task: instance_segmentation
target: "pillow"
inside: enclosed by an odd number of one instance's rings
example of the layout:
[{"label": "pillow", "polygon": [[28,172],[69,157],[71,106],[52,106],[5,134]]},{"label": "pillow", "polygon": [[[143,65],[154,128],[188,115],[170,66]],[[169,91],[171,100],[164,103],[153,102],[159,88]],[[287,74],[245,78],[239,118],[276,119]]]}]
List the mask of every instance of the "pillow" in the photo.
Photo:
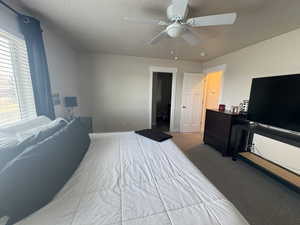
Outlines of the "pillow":
[{"label": "pillow", "polygon": [[6,133],[0,132],[0,152],[2,148],[6,148],[7,147],[17,145],[19,142],[17,136],[13,135],[7,135]]},{"label": "pillow", "polygon": [[22,132],[18,132],[16,136],[19,141],[22,141],[32,136],[36,138],[37,140],[37,142],[39,142],[55,133],[56,132],[66,125],[67,123],[64,119],[60,118],[58,118],[45,125],[39,126]]},{"label": "pillow", "polygon": [[44,125],[45,125],[51,122],[51,120],[45,116],[40,116],[33,119],[27,120],[22,120],[17,122],[0,128],[0,132],[5,133],[8,135],[15,135],[19,132],[22,132],[27,130],[30,129]]},{"label": "pillow", "polygon": [[26,148],[35,143],[34,138],[32,137],[26,139],[21,142],[12,141],[9,143],[3,144],[0,149],[0,173],[5,168],[7,164],[15,158],[25,150]]},{"label": "pillow", "polygon": [[1,217],[0,218],[0,225],[6,225],[9,219],[9,217],[5,216]]},{"label": "pillow", "polygon": [[69,179],[77,168],[89,147],[90,141],[87,130],[83,128],[78,120],[74,120],[53,135],[34,145],[28,148],[8,165],[0,174],[0,213],[10,216],[9,224],[13,224],[34,212],[49,203]]},{"label": "pillow", "polygon": [[16,136],[7,136],[3,135],[2,137],[5,138],[9,138],[1,145],[0,150],[0,171],[5,168],[6,165],[12,160],[20,154],[28,147],[42,141],[48,137],[52,135],[58,131],[67,124],[64,120],[58,119],[60,120],[56,120],[45,126],[40,127],[31,129],[31,132],[29,131],[23,135],[22,134],[22,138],[18,138],[18,140]]}]

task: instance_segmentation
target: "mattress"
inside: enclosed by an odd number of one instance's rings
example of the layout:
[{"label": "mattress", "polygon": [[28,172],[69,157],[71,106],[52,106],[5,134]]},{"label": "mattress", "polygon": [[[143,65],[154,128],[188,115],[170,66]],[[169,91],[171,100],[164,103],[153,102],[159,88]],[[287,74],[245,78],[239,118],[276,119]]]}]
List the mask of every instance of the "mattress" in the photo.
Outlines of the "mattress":
[{"label": "mattress", "polygon": [[91,135],[91,143],[90,148],[80,166],[69,181],[50,204],[18,223],[18,225],[140,225],[248,225],[248,223],[238,211],[185,156],[171,140],[159,143],[138,135],[132,132],[122,133],[98,134]]}]

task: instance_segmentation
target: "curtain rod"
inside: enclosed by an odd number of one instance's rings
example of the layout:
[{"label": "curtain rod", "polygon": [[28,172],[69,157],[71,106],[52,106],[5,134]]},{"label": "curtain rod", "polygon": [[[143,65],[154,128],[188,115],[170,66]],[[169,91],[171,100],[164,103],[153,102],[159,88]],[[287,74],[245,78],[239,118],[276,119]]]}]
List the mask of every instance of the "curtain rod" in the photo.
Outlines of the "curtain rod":
[{"label": "curtain rod", "polygon": [[0,4],[1,4],[13,12],[17,15],[18,15],[22,14],[20,13],[16,10],[3,1],[1,0],[0,0]]}]

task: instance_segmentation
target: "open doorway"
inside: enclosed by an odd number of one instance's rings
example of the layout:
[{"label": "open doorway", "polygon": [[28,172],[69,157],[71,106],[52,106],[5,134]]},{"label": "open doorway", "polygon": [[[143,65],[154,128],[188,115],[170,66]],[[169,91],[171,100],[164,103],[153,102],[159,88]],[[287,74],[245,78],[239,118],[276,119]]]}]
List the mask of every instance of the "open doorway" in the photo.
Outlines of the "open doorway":
[{"label": "open doorway", "polygon": [[201,132],[204,132],[205,122],[206,113],[206,109],[218,109],[219,103],[220,105],[222,87],[223,79],[223,74],[225,69],[221,68],[216,68],[213,70],[207,71],[205,74],[205,84],[204,91],[203,106],[202,110],[203,109],[201,121]]},{"label": "open doorway", "polygon": [[172,92],[172,85],[173,75],[172,73],[158,72],[153,72],[152,81],[152,124],[151,128],[156,130],[165,131],[170,131],[171,114]]}]

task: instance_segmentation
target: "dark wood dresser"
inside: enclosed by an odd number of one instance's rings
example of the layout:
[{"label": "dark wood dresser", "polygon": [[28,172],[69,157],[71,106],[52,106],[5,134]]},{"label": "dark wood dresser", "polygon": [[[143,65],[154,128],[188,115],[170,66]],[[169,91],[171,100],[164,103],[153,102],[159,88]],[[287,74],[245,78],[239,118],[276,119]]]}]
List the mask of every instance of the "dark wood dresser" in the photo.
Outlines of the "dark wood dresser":
[{"label": "dark wood dresser", "polygon": [[233,152],[233,145],[234,141],[231,140],[232,128],[233,125],[242,123],[244,121],[244,117],[238,114],[234,114],[228,111],[223,112],[216,110],[207,109],[206,112],[205,126],[204,137],[204,143],[211,146],[222,153],[223,156],[231,156]]}]

